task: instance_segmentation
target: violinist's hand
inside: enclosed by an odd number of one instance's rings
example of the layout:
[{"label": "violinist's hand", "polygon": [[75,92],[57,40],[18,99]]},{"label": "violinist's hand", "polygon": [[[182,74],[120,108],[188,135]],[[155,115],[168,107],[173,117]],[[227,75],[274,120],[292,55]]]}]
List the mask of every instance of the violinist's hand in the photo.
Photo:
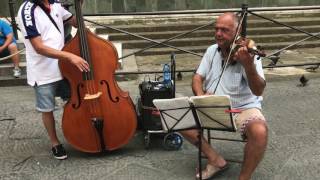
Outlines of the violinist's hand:
[{"label": "violinist's hand", "polygon": [[68,58],[70,62],[76,66],[81,72],[85,71],[86,72],[90,71],[89,64],[82,58],[78,56],[71,53],[70,53]]},{"label": "violinist's hand", "polygon": [[244,68],[251,67],[254,63],[254,55],[249,53],[248,48],[245,46],[241,46],[243,47],[240,47],[237,51],[234,56],[234,60],[237,61],[242,64],[243,67],[244,65]]}]

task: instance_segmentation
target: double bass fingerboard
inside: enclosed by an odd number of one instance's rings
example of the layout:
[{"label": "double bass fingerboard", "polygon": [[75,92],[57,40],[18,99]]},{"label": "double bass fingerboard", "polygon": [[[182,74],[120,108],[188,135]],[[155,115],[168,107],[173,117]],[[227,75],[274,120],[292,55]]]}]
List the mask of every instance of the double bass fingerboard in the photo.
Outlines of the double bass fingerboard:
[{"label": "double bass fingerboard", "polygon": [[90,67],[90,72],[83,72],[83,80],[92,80],[93,78],[93,71],[90,53],[88,43],[85,25],[84,22],[81,7],[80,0],[75,0],[75,6],[76,16],[78,28],[79,37],[80,53],[81,57],[87,61]]}]

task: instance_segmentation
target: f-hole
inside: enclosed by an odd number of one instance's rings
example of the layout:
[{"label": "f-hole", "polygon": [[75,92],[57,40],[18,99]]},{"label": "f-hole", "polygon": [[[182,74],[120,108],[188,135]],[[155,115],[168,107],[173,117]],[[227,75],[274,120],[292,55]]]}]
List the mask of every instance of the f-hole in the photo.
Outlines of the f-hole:
[{"label": "f-hole", "polygon": [[115,97],[114,100],[111,94],[109,83],[105,80],[101,80],[100,83],[102,86],[104,83],[107,87],[107,92],[110,100],[114,103],[120,102],[119,101],[119,97]]}]

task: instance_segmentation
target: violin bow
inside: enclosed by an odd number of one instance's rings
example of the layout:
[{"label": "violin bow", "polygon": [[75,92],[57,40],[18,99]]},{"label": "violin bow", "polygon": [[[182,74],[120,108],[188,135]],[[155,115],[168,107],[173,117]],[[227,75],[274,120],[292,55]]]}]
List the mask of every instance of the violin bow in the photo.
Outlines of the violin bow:
[{"label": "violin bow", "polygon": [[[214,95],[219,85],[224,73],[227,66],[230,60],[232,52],[235,49],[236,45],[236,41],[240,33],[240,30],[245,18],[246,18],[247,14],[247,10],[245,9],[242,13],[241,18],[237,26],[236,33],[233,39],[233,41],[231,45],[230,46],[230,50],[227,57],[226,62],[224,63],[222,71],[220,75],[216,86],[213,92]],[[246,36],[246,28],[243,28],[241,32],[241,36],[242,35]]]}]

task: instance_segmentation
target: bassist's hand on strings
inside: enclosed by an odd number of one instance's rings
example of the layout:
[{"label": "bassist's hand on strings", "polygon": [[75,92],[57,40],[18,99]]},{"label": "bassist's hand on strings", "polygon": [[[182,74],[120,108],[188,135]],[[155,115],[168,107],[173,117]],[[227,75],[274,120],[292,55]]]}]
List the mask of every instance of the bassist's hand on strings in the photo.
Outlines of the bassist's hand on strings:
[{"label": "bassist's hand on strings", "polygon": [[69,53],[68,60],[73,64],[82,72],[89,72],[90,70],[89,64],[82,58],[78,56],[71,53]]},{"label": "bassist's hand on strings", "polygon": [[48,46],[44,44],[41,38],[41,36],[37,36],[37,37],[30,38],[30,41],[33,47],[37,53],[47,57],[55,58],[58,59],[67,60],[76,66],[81,72],[85,71],[86,72],[90,71],[89,64],[82,58],[72,53],[67,52],[65,51],[61,51]]}]

